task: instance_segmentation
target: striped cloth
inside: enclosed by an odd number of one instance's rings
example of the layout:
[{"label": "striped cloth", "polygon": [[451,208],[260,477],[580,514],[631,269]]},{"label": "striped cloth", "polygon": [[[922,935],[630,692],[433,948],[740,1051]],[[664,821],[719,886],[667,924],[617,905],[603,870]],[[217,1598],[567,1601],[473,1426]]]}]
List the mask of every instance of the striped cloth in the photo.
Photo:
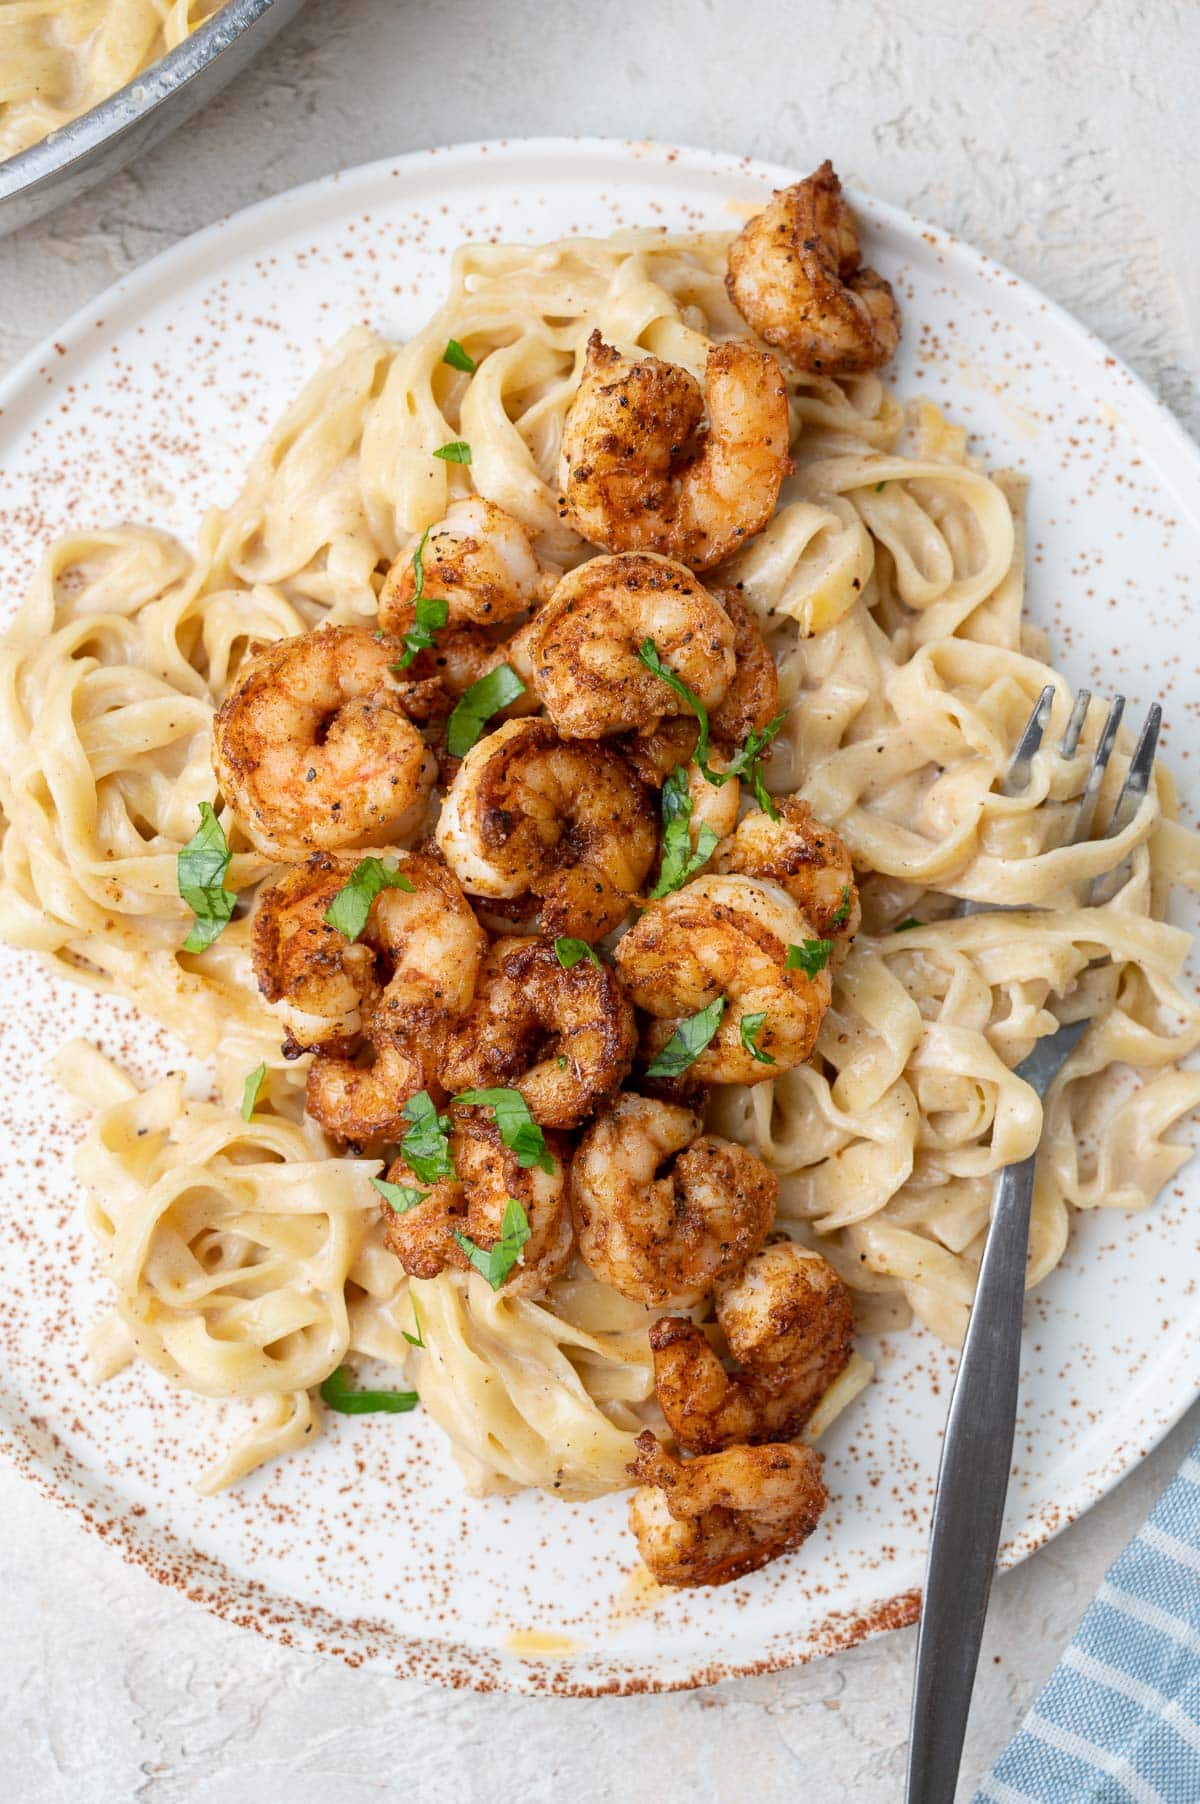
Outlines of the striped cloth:
[{"label": "striped cloth", "polygon": [[1082,1619],[1074,1639],[1014,1739],[1002,1753],[972,1804],[1200,1804],[1200,1446],[1198,1442],[1142,1529],[1116,1561]]}]

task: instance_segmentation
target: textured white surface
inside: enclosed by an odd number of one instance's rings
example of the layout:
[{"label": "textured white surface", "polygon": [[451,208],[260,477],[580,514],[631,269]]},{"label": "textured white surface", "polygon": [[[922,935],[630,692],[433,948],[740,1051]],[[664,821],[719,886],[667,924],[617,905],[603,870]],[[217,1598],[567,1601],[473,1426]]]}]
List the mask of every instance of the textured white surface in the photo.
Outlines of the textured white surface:
[{"label": "textured white surface", "polygon": [[[980,0],[913,0],[886,10],[856,1],[798,7],[757,0],[680,0],[637,9],[600,0],[588,10],[509,0],[407,5],[400,0],[311,0],[308,15],[223,100],[105,192],[0,244],[0,366],[124,270],[213,216],[336,166],[435,141],[573,130],[713,144],[804,165],[829,151],[846,178],[941,222],[1019,269],[1102,334],[1195,429],[1200,185],[1181,96],[1200,78],[1200,16],[1188,4],[1063,1],[996,9]],[[666,1804],[731,1797],[752,1786],[764,1804],[800,1796],[874,1804],[900,1796],[912,1637],[907,1632],[798,1672],[678,1697],[570,1702],[444,1694],[288,1653],[213,1620],[121,1564],[0,1469],[0,1659],[9,1681],[0,1694],[0,1797],[26,1804],[120,1800],[198,1804],[350,1804],[402,1790],[426,1804],[517,1797],[617,1800],[654,1791]],[[1114,1496],[996,1589],[964,1769],[973,1780],[1008,1734],[1060,1650],[1104,1568],[1140,1520],[1200,1424],[1194,1415]]]}]

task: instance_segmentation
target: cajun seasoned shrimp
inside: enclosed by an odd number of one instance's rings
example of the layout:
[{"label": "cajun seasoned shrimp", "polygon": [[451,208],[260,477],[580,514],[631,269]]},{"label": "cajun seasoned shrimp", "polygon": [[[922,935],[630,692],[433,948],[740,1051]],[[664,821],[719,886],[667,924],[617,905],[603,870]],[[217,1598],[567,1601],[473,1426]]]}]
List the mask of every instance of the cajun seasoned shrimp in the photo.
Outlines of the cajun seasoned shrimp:
[{"label": "cajun seasoned shrimp", "polygon": [[[430,529],[422,550],[423,596],[447,602],[447,629],[495,625],[524,615],[547,593],[555,578],[543,571],[523,526],[503,509],[477,495],[451,503],[444,519]],[[379,620],[386,632],[402,636],[413,626],[417,578],[414,559],[415,545],[406,550],[390,567],[379,598]]]},{"label": "cajun seasoned shrimp", "polygon": [[690,1452],[710,1452],[738,1442],[790,1439],[799,1433],[826,1391],[847,1365],[852,1351],[853,1318],[849,1292],[828,1261],[789,1240],[763,1248],[738,1274],[716,1286],[716,1315],[738,1369],[728,1373],[701,1328],[685,1317],[660,1318],[650,1329],[657,1396],[667,1422],[680,1445]]},{"label": "cajun seasoned shrimp", "polygon": [[799,1546],[813,1532],[829,1500],[822,1475],[823,1457],[804,1444],[773,1444],[735,1448],[686,1461],[674,1458],[648,1429],[637,1437],[637,1456],[627,1469],[639,1485],[630,1502],[630,1521],[642,1558],[655,1579],[666,1586],[719,1585],[754,1571],[772,1559]]},{"label": "cajun seasoned shrimp", "polygon": [[[718,786],[710,783],[694,760],[698,728],[693,718],[676,715],[657,724],[652,730],[622,738],[621,750],[639,778],[651,788],[661,788],[676,767],[686,771],[688,800],[693,804],[688,824],[692,848],[696,847],[701,826],[708,825],[720,840],[732,834],[737,824],[741,785],[735,776]],[[714,754],[710,767],[720,768],[725,760]]]},{"label": "cajun seasoned shrimp", "polygon": [[404,706],[405,689],[391,669],[401,647],[357,625],[324,628],[256,648],[214,720],[213,763],[219,787],[256,847],[272,856],[290,860],[313,850],[396,844],[422,823],[437,764]]},{"label": "cajun seasoned shrimp", "polygon": [[331,1044],[347,1050],[362,1029],[363,1008],[378,992],[375,951],[365,940],[351,941],[325,921],[325,912],[351,876],[355,861],[318,851],[260,890],[252,925],[252,964],[262,995],[276,1007],[286,1027],[288,1048],[300,1052]]},{"label": "cajun seasoned shrimp", "polygon": [[703,1119],[696,1110],[624,1092],[598,1114],[578,1142],[571,1173],[571,1203],[581,1256],[595,1274],[630,1299],[647,1304],[692,1304],[738,1272],[760,1247],[772,1225],[779,1180],[758,1157],[742,1146],[703,1132]]},{"label": "cajun seasoned shrimp", "polygon": [[518,1201],[525,1213],[531,1235],[502,1288],[509,1295],[536,1295],[545,1289],[570,1263],[575,1245],[565,1191],[565,1147],[553,1133],[545,1138],[556,1165],[552,1174],[538,1166],[523,1170],[515,1153],[503,1145],[496,1123],[473,1109],[455,1109],[449,1147],[457,1176],[423,1186],[403,1159],[397,1159],[387,1171],[387,1181],[423,1192],[423,1200],[401,1212],[386,1201],[381,1205],[386,1241],[411,1277],[430,1279],[446,1268],[469,1270],[471,1262],[454,1235],[460,1232],[486,1253],[500,1239],[505,1209],[510,1199]]},{"label": "cajun seasoned shrimp", "polygon": [[468,751],[450,787],[436,831],[437,841],[468,895],[490,898],[537,898],[544,935],[599,939],[623,919],[654,858],[657,842],[653,811],[645,790],[618,752],[605,746],[564,742],[544,720],[515,720],[504,724]]},{"label": "cajun seasoned shrimp", "polygon": [[663,664],[707,706],[716,707],[728,689],[736,671],[734,626],[722,607],[683,565],[653,554],[631,554],[590,559],[563,578],[535,620],[530,645],[538,691],[557,730],[571,738],[593,739],[612,733],[651,729],[660,719],[687,712],[687,703],[639,657],[639,648],[652,641]]},{"label": "cajun seasoned shrimp", "polygon": [[634,1012],[611,968],[585,958],[565,970],[552,947],[541,939],[503,938],[494,943],[477,981],[473,1003],[447,1036],[440,1066],[440,1081],[449,1093],[497,1087],[520,1089],[536,1121],[555,1128],[577,1127],[619,1085],[631,1067],[638,1040]]},{"label": "cajun seasoned shrimp", "polygon": [[[794,900],[776,885],[746,876],[702,875],[672,894],[651,903],[617,945],[614,956],[621,979],[635,1004],[652,1016],[642,1050],[657,1055],[683,1021],[723,997],[726,1003],[715,1036],[688,1069],[698,1082],[756,1084],[809,1059],[832,994],[828,969],[787,968],[788,948],[796,945],[804,956],[818,936]],[[774,1063],[756,1060],[740,1034],[744,1017],[762,1014],[752,1040]]]},{"label": "cajun seasoned shrimp", "polygon": [[779,820],[773,820],[759,808],[745,815],[732,837],[715,855],[715,865],[720,871],[747,875],[777,883],[797,902],[818,935],[848,946],[860,926],[861,910],[850,853],[836,831],[816,820],[808,803],[795,796],[778,800]]},{"label": "cajun seasoned shrimp", "polygon": [[[360,946],[374,957],[371,990],[364,993],[360,1045],[338,1043],[319,1049],[307,1076],[307,1110],[334,1138],[364,1142],[400,1133],[403,1107],[416,1092],[434,1083],[442,1044],[452,1022],[467,1009],[488,941],[458,883],[436,852],[402,855],[399,868],[414,888],[386,888],[373,901],[365,930],[352,947],[334,928],[325,929],[352,950]],[[314,931],[312,939],[315,961],[338,957],[339,949]],[[299,969],[303,961],[303,941],[294,947],[293,964]]]},{"label": "cajun seasoned shrimp", "polygon": [[791,471],[787,391],[775,357],[741,340],[712,346],[707,357],[704,398],[691,373],[653,357],[626,358],[594,332],[589,339],[581,382],[564,421],[560,475],[568,518],[586,540],[610,551],[655,551],[678,559],[697,570],[720,562],[762,529],[773,513],[783,478]]},{"label": "cajun seasoned shrimp", "polygon": [[732,302],[753,330],[767,343],[779,349],[795,368],[834,377],[867,372],[887,362],[897,349],[901,327],[899,311],[892,288],[874,269],[863,267],[856,225],[829,160],[805,180],[777,192],[765,209],[747,223],[730,248],[726,284]]}]

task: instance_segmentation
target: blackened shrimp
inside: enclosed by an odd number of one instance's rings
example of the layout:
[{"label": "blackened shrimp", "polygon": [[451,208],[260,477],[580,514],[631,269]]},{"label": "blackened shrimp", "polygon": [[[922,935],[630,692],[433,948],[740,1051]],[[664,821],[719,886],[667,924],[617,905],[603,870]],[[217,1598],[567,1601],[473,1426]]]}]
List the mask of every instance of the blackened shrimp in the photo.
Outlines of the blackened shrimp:
[{"label": "blackened shrimp", "polygon": [[[543,571],[523,526],[503,509],[477,495],[452,503],[442,521],[430,528],[421,553],[423,597],[447,603],[446,630],[470,626],[492,626],[519,618],[543,598],[554,579]],[[389,569],[379,600],[380,625],[388,632],[402,636],[414,625],[414,601],[418,584],[413,545]]]},{"label": "blackened shrimp", "polygon": [[516,1154],[504,1145],[495,1123],[475,1109],[455,1110],[449,1145],[456,1176],[424,1186],[402,1158],[388,1168],[386,1181],[420,1193],[421,1200],[404,1210],[385,1200],[381,1208],[387,1242],[410,1276],[428,1280],[446,1269],[469,1270],[472,1262],[455,1234],[466,1236],[480,1251],[487,1253],[501,1238],[505,1211],[511,1198],[522,1206],[531,1234],[501,1288],[509,1295],[538,1295],[569,1265],[574,1249],[572,1225],[565,1194],[565,1146],[554,1134],[545,1138],[555,1166],[550,1174],[538,1166],[522,1169]]},{"label": "blackened shrimp", "polygon": [[437,764],[404,706],[405,687],[391,668],[401,647],[359,626],[338,626],[259,646],[248,659],[214,721],[213,762],[219,787],[256,847],[272,856],[290,860],[311,851],[394,844],[412,834],[422,823]]},{"label": "blackened shrimp", "polygon": [[569,519],[585,539],[610,551],[655,551],[678,559],[697,570],[719,563],[765,526],[775,508],[782,479],[790,471],[788,402],[782,373],[773,356],[741,340],[715,345],[708,351],[704,395],[689,372],[653,357],[626,358],[593,331],[588,344],[582,377],[564,424],[560,474]]},{"label": "blackened shrimp", "polygon": [[684,1316],[659,1319],[650,1330],[657,1396],[668,1424],[680,1445],[688,1451],[706,1453],[740,1442],[790,1439],[799,1433],[827,1390],[848,1364],[852,1349],[853,1317],[848,1289],[822,1257],[788,1241],[765,1247],[736,1275],[716,1287],[716,1316],[738,1369],[728,1373],[702,1329]]},{"label": "blackened shrimp", "polygon": [[717,1284],[737,1273],[761,1246],[774,1220],[779,1180],[757,1156],[735,1143],[703,1133],[703,1120],[696,1110],[624,1092],[603,1109],[586,1130],[577,1147],[571,1173],[571,1205],[582,1258],[596,1275],[631,1299],[649,1305],[672,1302],[683,1307],[707,1296]]},{"label": "blackened shrimp", "polygon": [[731,300],[754,331],[798,369],[835,377],[870,371],[890,360],[900,337],[900,313],[891,287],[875,270],[863,266],[856,225],[829,160],[805,180],[777,192],[764,210],[748,222],[730,248],[726,283]]},{"label": "blackened shrimp", "polygon": [[499,1087],[519,1089],[538,1123],[564,1129],[577,1126],[618,1086],[631,1068],[637,1040],[634,1012],[610,966],[583,958],[566,970],[550,945],[540,939],[506,938],[495,942],[478,978],[473,1003],[447,1036],[440,1066],[440,1080],[448,1093]]},{"label": "blackened shrimp", "polygon": [[757,809],[745,815],[731,839],[716,854],[716,869],[763,879],[779,885],[796,901],[818,936],[848,945],[860,925],[861,911],[851,856],[839,834],[816,819],[808,803],[795,796],[778,800],[778,820]]},{"label": "blackened shrimp", "polygon": [[593,940],[605,935],[624,918],[654,859],[657,841],[654,815],[647,793],[621,755],[611,747],[566,742],[543,720],[510,720],[471,749],[453,779],[436,832],[438,843],[467,893],[482,898],[532,898],[539,908],[543,932],[550,938],[563,935]]},{"label": "blackened shrimp", "polygon": [[286,1028],[288,1048],[300,1052],[335,1043],[348,1050],[362,1030],[364,1008],[379,994],[376,951],[364,940],[351,941],[325,920],[326,911],[350,877],[355,860],[318,851],[259,891],[252,927],[252,963],[261,993],[276,1008]]},{"label": "blackened shrimp", "polygon": [[630,1501],[630,1522],[643,1560],[658,1583],[674,1586],[717,1585],[741,1577],[800,1545],[813,1532],[829,1500],[822,1475],[823,1457],[804,1445],[774,1444],[735,1448],[686,1461],[673,1457],[648,1429],[637,1437],[637,1457],[627,1469],[640,1487]]},{"label": "blackened shrimp", "polygon": [[591,559],[564,577],[535,621],[530,646],[538,691],[557,730],[573,738],[594,739],[612,733],[651,729],[662,718],[688,712],[688,703],[638,655],[649,640],[665,668],[684,683],[706,707],[717,707],[736,674],[734,625],[721,605],[682,564],[656,555],[629,553]]},{"label": "blackened shrimp", "polygon": [[[415,1093],[435,1082],[442,1043],[452,1024],[468,1007],[488,941],[456,880],[436,852],[403,855],[399,867],[413,889],[386,888],[373,900],[364,933],[353,944],[322,922],[350,950],[360,947],[373,959],[371,991],[365,995],[359,1040],[320,1047],[307,1076],[307,1105],[310,1114],[336,1139],[365,1143],[402,1132],[403,1107]],[[314,958],[338,958],[339,949],[311,924]],[[303,985],[303,943],[295,947],[293,988]]]},{"label": "blackened shrimp", "polygon": [[[819,937],[794,900],[775,884],[744,876],[702,875],[675,892],[651,903],[618,944],[613,957],[631,1000],[653,1017],[644,1037],[644,1051],[659,1054],[683,1021],[724,998],[724,1007],[715,1035],[689,1066],[689,1075],[700,1082],[755,1084],[809,1059],[831,997],[831,983]],[[747,1038],[773,1062],[756,1059]],[[748,1017],[759,1017],[755,1026],[741,1032]]]}]

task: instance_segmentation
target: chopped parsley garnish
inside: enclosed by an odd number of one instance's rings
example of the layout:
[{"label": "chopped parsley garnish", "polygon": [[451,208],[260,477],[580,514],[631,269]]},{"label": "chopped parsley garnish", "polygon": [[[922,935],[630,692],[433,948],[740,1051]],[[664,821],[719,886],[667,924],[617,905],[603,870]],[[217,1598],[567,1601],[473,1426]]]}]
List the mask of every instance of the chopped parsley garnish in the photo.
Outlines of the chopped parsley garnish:
[{"label": "chopped parsley garnish", "polygon": [[422,1090],[409,1100],[402,1112],[403,1118],[411,1124],[400,1142],[400,1153],[420,1182],[431,1184],[456,1175],[449,1149],[449,1118],[439,1114],[427,1091]]},{"label": "chopped parsley garnish", "polygon": [[447,343],[442,356],[442,362],[465,373],[471,374],[475,372],[477,365],[458,340],[451,338]]},{"label": "chopped parsley garnish", "polygon": [[582,939],[570,937],[559,937],[554,940],[554,951],[561,968],[569,970],[586,958],[599,967],[601,960],[592,946]]},{"label": "chopped parsley garnish", "polygon": [[404,1214],[425,1201],[429,1193],[413,1186],[398,1184],[373,1176],[370,1181],[395,1215]]},{"label": "chopped parsley garnish", "polygon": [[805,940],[802,944],[788,944],[785,966],[786,970],[801,970],[811,979],[827,966],[835,942],[822,938]]},{"label": "chopped parsley garnish", "polygon": [[240,1113],[243,1120],[248,1123],[252,1119],[260,1090],[266,1075],[266,1065],[263,1061],[245,1077]]},{"label": "chopped parsley garnish", "polygon": [[204,800],[199,805],[201,823],[196,834],[177,854],[177,882],[180,897],[193,911],[195,921],[181,949],[193,953],[202,952],[217,939],[230,919],[237,900],[236,893],[225,888],[223,882],[232,858],[224,832],[211,804]]},{"label": "chopped parsley garnish", "polygon": [[762,729],[750,733],[725,770],[714,770],[709,762],[710,740],[710,721],[706,707],[682,679],[664,665],[652,638],[646,638],[639,647],[638,656],[642,663],[669,686],[683,700],[698,722],[698,737],[694,757],[705,779],[717,788],[732,778],[743,777],[750,783],[761,808],[773,819],[779,819],[778,812],[763,783],[760,766],[762,755],[783,726],[786,714],[778,715]]},{"label": "chopped parsley garnish", "polygon": [[741,1043],[756,1061],[772,1065],[776,1063],[774,1057],[760,1048],[756,1041],[767,1019],[766,1011],[745,1014],[740,1018],[739,1029]]},{"label": "chopped parsley garnish", "polygon": [[886,485],[886,479],[885,479],[878,482],[875,486],[875,492],[878,493],[882,491]]},{"label": "chopped parsley garnish", "polygon": [[452,756],[464,757],[477,742],[487,721],[495,714],[525,693],[525,684],[508,663],[499,665],[468,688],[458,701],[450,716],[447,729],[447,747]]},{"label": "chopped parsley garnish", "polygon": [[677,764],[664,783],[661,798],[661,809],[663,825],[662,860],[659,878],[650,894],[650,899],[658,899],[678,889],[706,863],[719,841],[719,835],[706,822],[700,825],[694,850],[690,839],[690,823],[694,808],[685,769]]},{"label": "chopped parsley garnish", "polygon": [[926,924],[913,917],[908,917],[893,928],[892,932],[903,932],[918,928]]},{"label": "chopped parsley garnish", "polygon": [[326,1405],[337,1412],[350,1415],[369,1413],[406,1413],[414,1409],[420,1400],[416,1391],[354,1390],[349,1383],[347,1368],[340,1366],[320,1386],[319,1395]]},{"label": "chopped parsley garnish", "polygon": [[555,1160],[546,1145],[542,1130],[531,1114],[525,1098],[519,1090],[503,1088],[464,1091],[452,1099],[456,1104],[492,1108],[502,1143],[516,1154],[519,1164],[524,1170],[538,1166],[549,1175],[556,1170]]},{"label": "chopped parsley garnish", "polygon": [[435,643],[434,634],[447,624],[449,603],[443,598],[427,597],[424,592],[424,549],[431,529],[427,527],[422,534],[412,557],[415,585],[411,600],[414,608],[414,624],[404,636],[404,650],[400,658],[392,668],[399,671],[408,668],[420,652],[432,649]]},{"label": "chopped parsley garnish", "polygon": [[462,1232],[455,1231],[454,1237],[474,1268],[482,1274],[493,1290],[498,1290],[504,1283],[531,1236],[531,1232],[525,1211],[518,1200],[510,1198],[505,1207],[500,1239],[489,1249],[483,1249]]},{"label": "chopped parsley garnish", "polygon": [[449,442],[434,451],[434,456],[448,463],[469,466],[472,462],[471,446],[468,442],[460,440]]},{"label": "chopped parsley garnish", "polygon": [[374,899],[386,888],[395,888],[413,894],[415,886],[398,868],[386,865],[379,857],[369,856],[357,863],[346,883],[329,904],[323,917],[326,923],[352,941],[357,940],[365,928]]},{"label": "chopped parsley garnish", "polygon": [[681,1021],[673,1034],[647,1068],[647,1076],[670,1078],[678,1076],[694,1062],[709,1044],[718,1030],[726,1005],[725,996],[719,996],[711,1004],[688,1019]]},{"label": "chopped parsley garnish", "polygon": [[843,885],[841,900],[838,908],[830,918],[829,925],[834,927],[842,925],[846,922],[849,916],[851,903],[851,888],[850,884]]},{"label": "chopped parsley garnish", "polygon": [[705,767],[709,750],[710,721],[706,707],[682,679],[662,662],[654,638],[646,637],[638,648],[639,660],[674,691],[696,718],[699,728],[695,759],[710,781],[714,781]]},{"label": "chopped parsley garnish", "polygon": [[406,1341],[411,1345],[423,1350],[425,1346],[416,1298],[410,1293],[409,1299],[411,1304],[414,1324],[415,1334],[402,1329],[401,1331]]}]

